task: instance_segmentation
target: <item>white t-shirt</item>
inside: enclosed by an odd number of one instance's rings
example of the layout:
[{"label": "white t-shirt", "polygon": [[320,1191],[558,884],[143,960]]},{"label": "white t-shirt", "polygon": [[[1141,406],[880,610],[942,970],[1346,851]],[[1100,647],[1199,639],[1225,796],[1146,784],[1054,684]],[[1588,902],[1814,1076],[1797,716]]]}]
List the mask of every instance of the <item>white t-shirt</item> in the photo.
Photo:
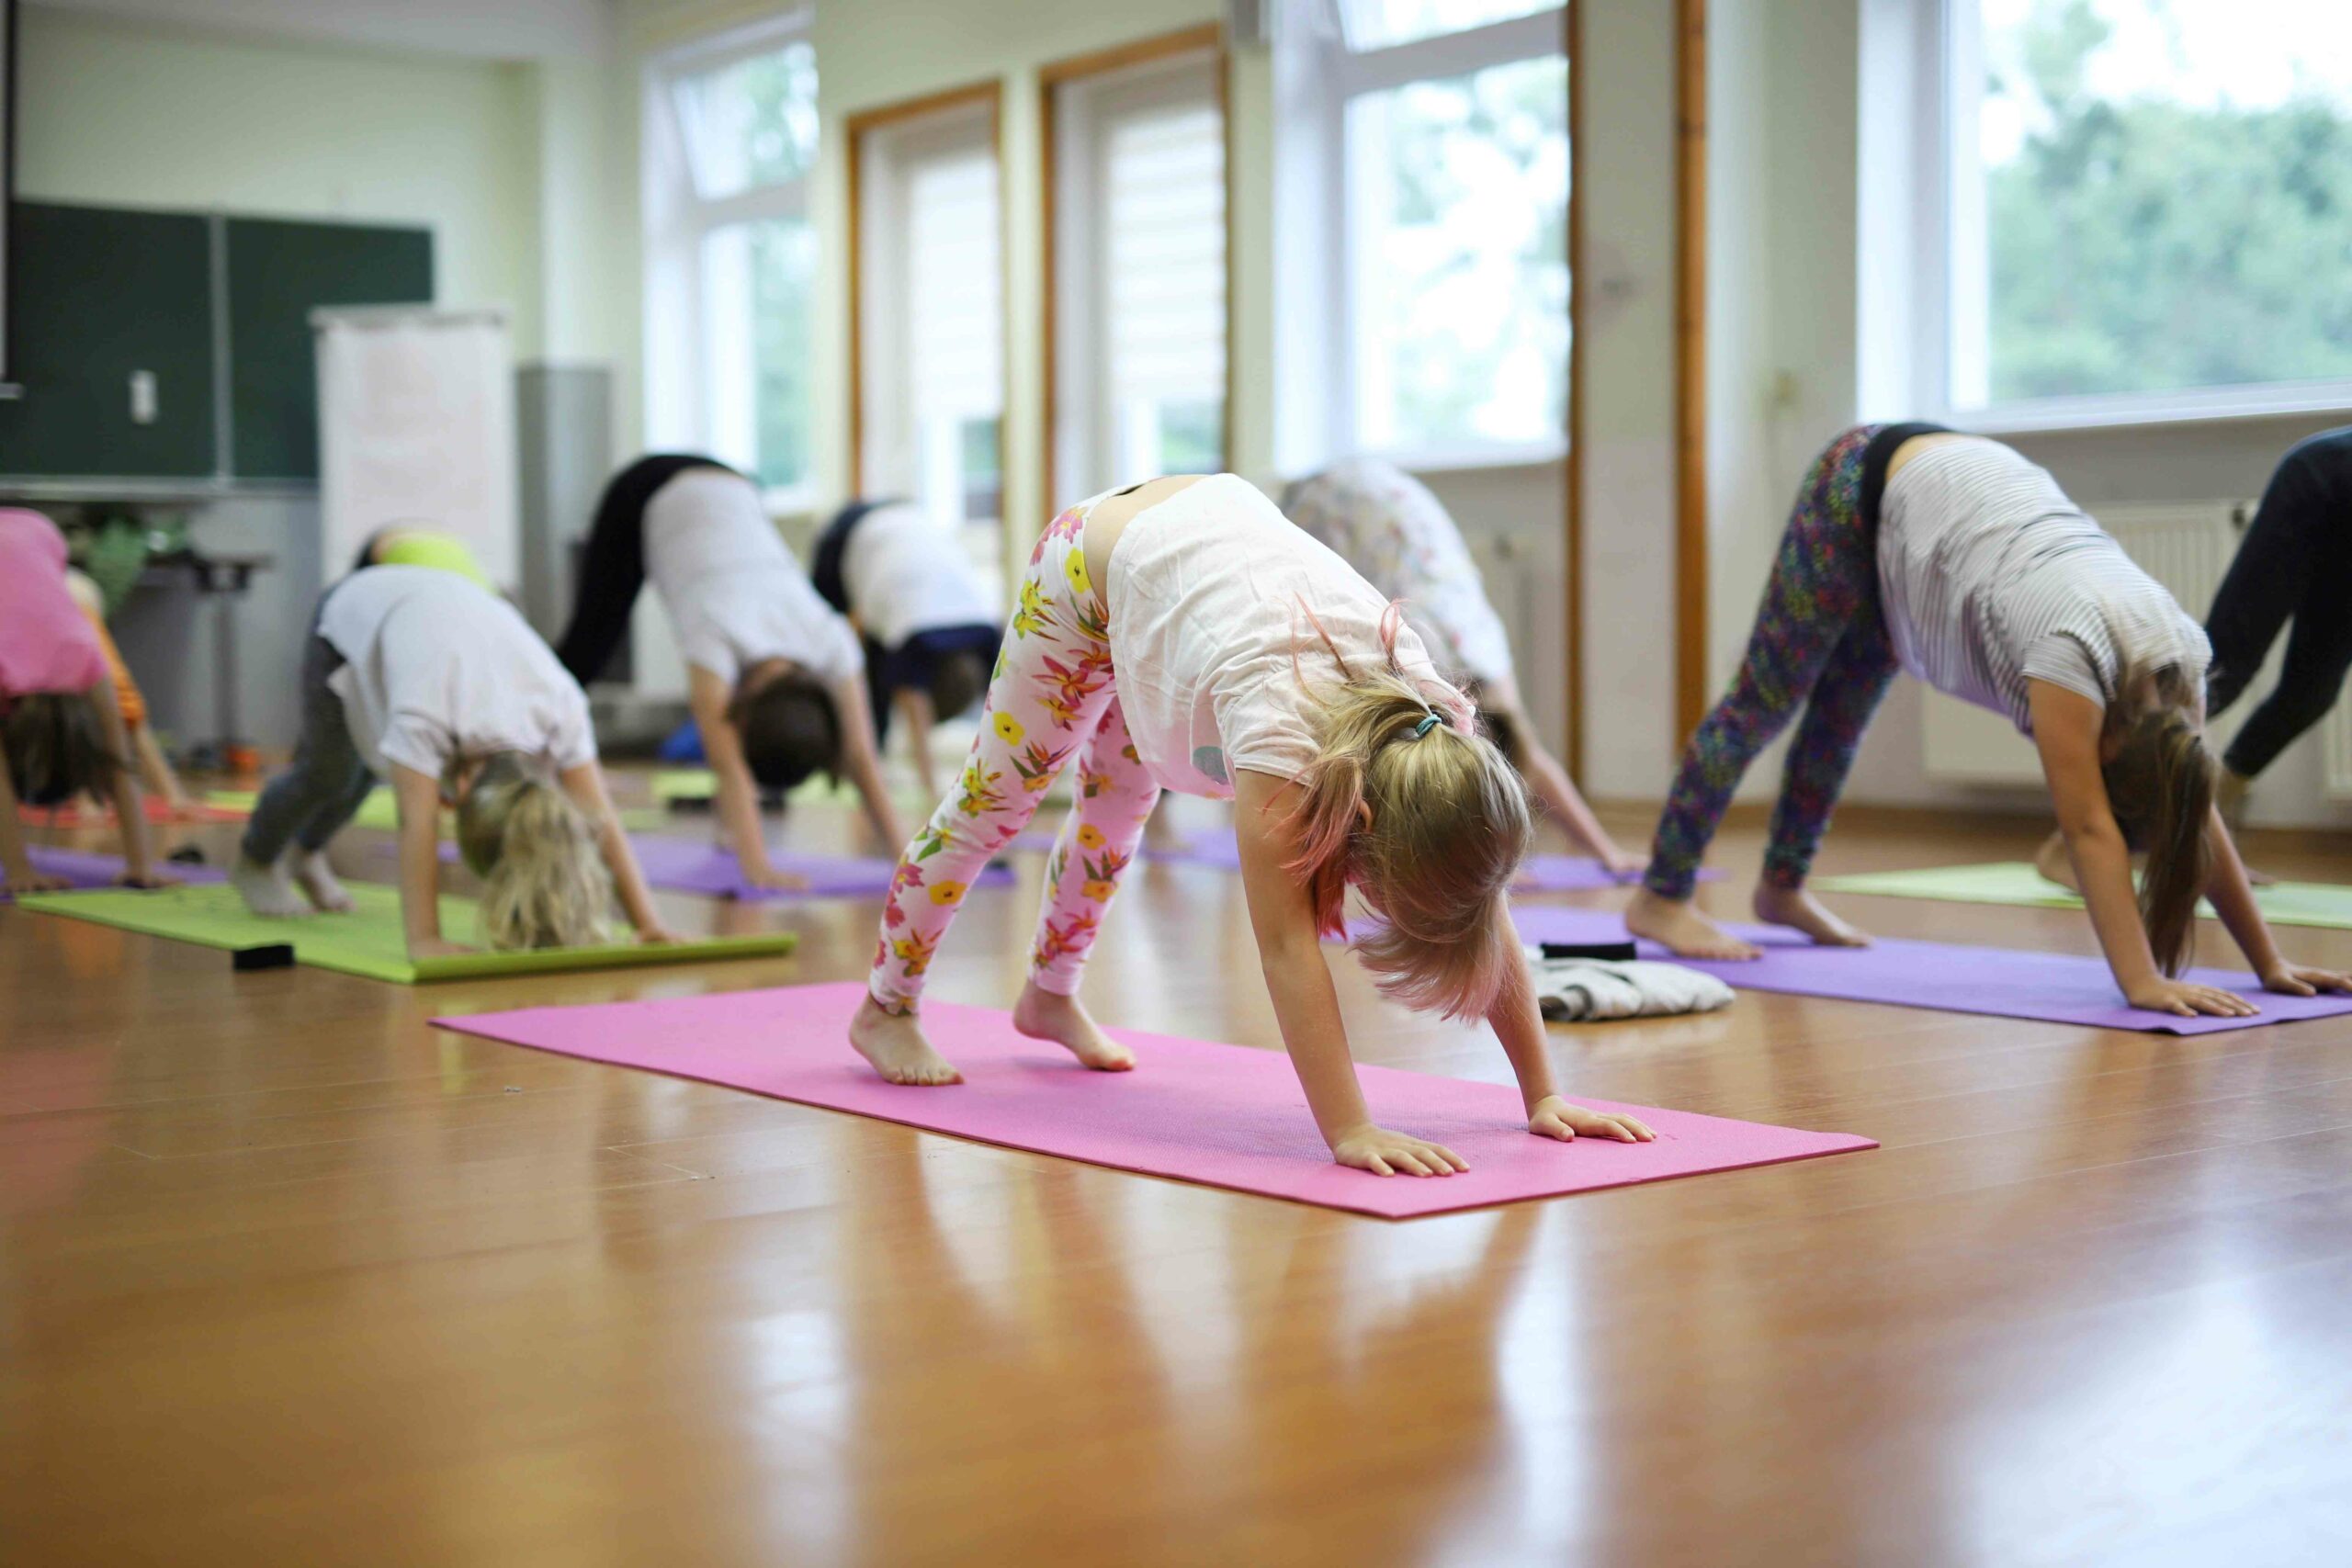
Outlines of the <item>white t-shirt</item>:
[{"label": "white t-shirt", "polygon": [[1360,457],[1341,460],[1291,488],[1283,507],[1293,522],[1340,555],[1384,595],[1404,601],[1408,618],[1436,656],[1453,671],[1489,684],[1513,680],[1513,662],[1505,628],[1487,595],[1478,569],[1458,528],[1437,497],[1419,480],[1385,460]]},{"label": "white t-shirt", "polygon": [[896,649],[917,633],[978,625],[993,625],[996,620],[959,541],[912,502],[894,502],[871,509],[852,528],[841,561],[846,598],[866,636],[885,648]]},{"label": "white t-shirt", "polygon": [[648,577],[663,602],[682,658],[732,685],[744,667],[772,659],[788,660],[820,681],[833,682],[856,673],[863,668],[863,649],[846,620],[823,602],[764,513],[758,490],[747,479],[723,468],[699,467],[682,471],[661,487],[648,503],[644,523],[644,557]]},{"label": "white t-shirt", "polygon": [[[1324,634],[1358,671],[1376,671],[1384,661],[1380,632],[1388,602],[1331,550],[1297,529],[1256,487],[1231,474],[1204,478],[1133,516],[1120,535],[1107,566],[1105,586],[1115,688],[1140,760],[1163,788],[1216,798],[1231,798],[1233,771],[1245,768],[1284,778],[1298,776],[1317,756],[1317,691],[1342,679],[1322,637]],[[1400,626],[1395,649],[1406,674],[1440,701],[1469,707],[1441,678],[1417,633]]]},{"label": "white t-shirt", "polygon": [[392,763],[437,778],[453,758],[479,759],[507,750],[544,761],[560,770],[594,761],[597,756],[587,698],[548,648],[511,604],[461,576],[435,567],[379,566],[358,570],[331,591],[322,605],[318,632],[346,661],[328,681],[343,705],[353,742],[372,770],[384,776]]},{"label": "white t-shirt", "polygon": [[1877,551],[1883,609],[1891,641],[1904,669],[1941,691],[2011,718],[2021,732],[2031,734],[2029,682],[2043,680],[2107,706],[2128,666],[2177,669],[2188,689],[2201,692],[2211,649],[2201,627],[2038,467],[2004,445],[1973,438],[1938,441],[1915,453],[1887,483],[1882,500]]}]

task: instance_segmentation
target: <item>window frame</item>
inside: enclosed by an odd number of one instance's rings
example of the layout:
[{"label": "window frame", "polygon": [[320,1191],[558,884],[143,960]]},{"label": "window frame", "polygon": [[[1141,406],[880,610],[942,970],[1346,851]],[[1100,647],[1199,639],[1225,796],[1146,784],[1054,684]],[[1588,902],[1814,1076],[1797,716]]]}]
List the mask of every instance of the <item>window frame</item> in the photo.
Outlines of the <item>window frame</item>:
[{"label": "window frame", "polygon": [[[1977,128],[1978,96],[1962,92],[1961,83],[1984,76],[1980,0],[1931,0],[1912,75],[1914,124],[1896,131],[1914,149],[1908,176],[1916,295],[1909,304],[1911,406],[1925,417],[1994,434],[2224,421],[2352,410],[2352,377],[2123,392],[1967,402],[1957,396],[1962,378],[1989,377],[1989,254]],[[1866,17],[1863,70],[1871,65]],[[1890,0],[1871,0],[1883,10]]]},{"label": "window frame", "polygon": [[[1323,422],[1335,451],[1363,451],[1356,397],[1361,321],[1347,126],[1349,106],[1357,97],[1424,81],[1452,79],[1502,65],[1556,57],[1567,72],[1567,4],[1474,28],[1354,52],[1338,36],[1317,39],[1315,67],[1321,89],[1314,105],[1321,186],[1336,240],[1331,317],[1322,345]],[[1376,454],[1410,470],[1506,467],[1558,461],[1566,453],[1573,417],[1573,388],[1563,384],[1564,412],[1559,430],[1548,436],[1522,441],[1464,441],[1394,446]],[[1575,202],[1576,151],[1571,139],[1569,202]],[[1573,332],[1574,256],[1566,258]]]},{"label": "window frame", "polygon": [[[758,453],[735,451],[718,438],[712,391],[715,374],[702,258],[708,235],[729,226],[762,220],[815,221],[811,187],[823,151],[821,129],[816,156],[797,176],[716,198],[704,198],[697,188],[676,105],[676,91],[684,81],[800,43],[813,44],[814,7],[803,6],[785,15],[678,46],[647,60],[641,82],[643,276],[642,309],[645,434],[650,448],[705,451],[732,463],[756,458]],[[818,421],[813,405],[805,441],[810,457],[800,484],[762,488],[772,516],[809,512],[819,493]],[[817,266],[822,267],[822,235],[812,236],[819,248]]]}]

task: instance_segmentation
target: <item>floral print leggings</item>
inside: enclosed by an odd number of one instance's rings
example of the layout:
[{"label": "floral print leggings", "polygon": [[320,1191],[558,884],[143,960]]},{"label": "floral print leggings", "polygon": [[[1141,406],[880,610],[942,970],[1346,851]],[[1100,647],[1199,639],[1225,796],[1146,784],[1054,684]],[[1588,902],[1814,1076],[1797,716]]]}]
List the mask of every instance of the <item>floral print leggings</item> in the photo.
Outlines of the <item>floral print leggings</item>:
[{"label": "floral print leggings", "polygon": [[1073,507],[1051,522],[1033,553],[982,710],[982,726],[959,780],[897,863],[867,987],[877,1004],[891,1014],[911,1014],[918,1005],[929,964],[976,875],[1026,827],[1051,784],[1074,757],[1080,771],[1076,801],[1052,852],[1031,964],[1033,979],[1045,990],[1073,995],[1099,926],[1161,792],[1138,758],[1117,699],[1104,602],[1089,580],[1083,551],[1084,509]]},{"label": "floral print leggings", "polygon": [[1803,885],[1871,716],[1899,668],[1880,607],[1875,540],[1860,513],[1863,456],[1879,426],[1862,426],[1842,434],[1818,456],[1801,486],[1745,658],[1731,689],[1701,726],[1690,742],[1658,824],[1644,886],[1664,898],[1690,898],[1703,854],[1747,765],[1783,729],[1802,699],[1806,711],[1787,757],[1764,862],[1764,881],[1790,889]]}]

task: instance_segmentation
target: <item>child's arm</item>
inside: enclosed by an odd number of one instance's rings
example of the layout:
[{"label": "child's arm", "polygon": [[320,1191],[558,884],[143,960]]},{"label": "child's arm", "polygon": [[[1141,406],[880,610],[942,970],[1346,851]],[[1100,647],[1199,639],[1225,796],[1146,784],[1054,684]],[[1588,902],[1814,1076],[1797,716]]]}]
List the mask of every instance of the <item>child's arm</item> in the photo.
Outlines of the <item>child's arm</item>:
[{"label": "child's arm", "polygon": [[1246,897],[1278,1024],[1314,1117],[1337,1163],[1383,1175],[1443,1176],[1469,1168],[1465,1161],[1443,1146],[1373,1124],[1355,1076],[1333,985],[1322,953],[1308,893],[1284,866],[1295,852],[1282,795],[1288,782],[1243,769],[1236,775],[1237,827]]},{"label": "child's arm", "polygon": [[1520,704],[1516,688],[1507,682],[1489,686],[1482,695],[1483,704],[1510,721],[1520,750],[1519,766],[1538,803],[1565,827],[1572,838],[1602,863],[1614,876],[1637,876],[1646,865],[1645,859],[1621,849],[1600,822],[1559,761],[1544,747]]},{"label": "child's arm", "polygon": [[884,782],[863,672],[835,682],[832,695],[842,730],[842,764],[861,794],[872,823],[894,853],[908,840]]},{"label": "child's arm", "polygon": [[6,887],[10,893],[61,891],[72,886],[64,879],[37,873],[29,863],[18,818],[19,803],[6,762],[4,745],[0,745],[0,872],[5,872]]},{"label": "child's arm", "polygon": [[2310,996],[2319,989],[2352,992],[2352,975],[2292,964],[2282,957],[2254,897],[2250,879],[2217,807],[2211,812],[2205,830],[2211,862],[2205,894],[2267,990],[2295,996]]},{"label": "child's arm", "polygon": [[2157,967],[2135,904],[2128,847],[2112,814],[2100,768],[2099,743],[2103,710],[2098,704],[2052,682],[2030,681],[2030,703],[2036,743],[2055,810],[2095,931],[2119,986],[2132,1006],[2185,1016],[2248,1016],[2259,1010],[2234,993],[2164,976]]},{"label": "child's arm", "polygon": [[715,807],[722,829],[735,852],[743,881],[753,889],[800,890],[808,887],[807,878],[774,868],[767,854],[756,786],[744,758],[738,731],[727,713],[732,691],[716,673],[697,666],[689,666],[689,702],[708,764],[717,779],[718,795]]},{"label": "child's arm", "polygon": [[921,787],[925,796],[936,798],[940,793],[934,773],[931,746],[933,714],[929,694],[920,688],[907,687],[897,693],[896,704],[905,723]]},{"label": "child's arm", "polygon": [[438,908],[439,888],[438,832],[441,804],[439,786],[435,778],[396,762],[390,768],[397,814],[398,871],[406,946],[412,960],[458,953],[468,949],[443,939]]},{"label": "child's arm", "polygon": [[1542,1016],[1524,953],[1514,944],[1514,972],[1487,1015],[1511,1062],[1528,1113],[1531,1133],[1567,1141],[1582,1134],[1631,1142],[1652,1141],[1656,1134],[1633,1116],[1600,1112],[1565,1100],[1555,1086]]},{"label": "child's arm", "polygon": [[639,865],[608,795],[599,765],[592,761],[563,770],[559,776],[566,794],[587,817],[597,838],[600,853],[612,876],[616,894],[640,940],[650,944],[676,942],[675,934],[666,929],[656,911]]},{"label": "child's arm", "polygon": [[157,874],[153,867],[150,828],[146,820],[142,795],[130,761],[128,736],[121,716],[119,695],[111,678],[103,678],[85,694],[97,719],[101,738],[109,754],[116,759],[110,791],[120,828],[125,854],[124,886],[148,889],[177,886],[179,878]]}]

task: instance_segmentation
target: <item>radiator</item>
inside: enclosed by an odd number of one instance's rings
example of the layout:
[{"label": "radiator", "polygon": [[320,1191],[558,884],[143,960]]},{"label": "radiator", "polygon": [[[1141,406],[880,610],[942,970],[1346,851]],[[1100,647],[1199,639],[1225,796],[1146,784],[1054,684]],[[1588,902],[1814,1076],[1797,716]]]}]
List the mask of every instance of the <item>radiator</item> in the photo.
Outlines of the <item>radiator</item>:
[{"label": "radiator", "polygon": [[[2233,557],[2240,533],[2252,513],[2251,502],[2208,502],[2127,507],[2098,511],[2098,520],[2143,570],[2164,585],[2192,615],[2203,615]],[[1924,764],[1928,776],[1939,781],[1973,784],[2039,784],[2041,777],[2035,749],[2007,718],[1932,691],[1926,694],[1923,725]],[[2331,789],[2339,772],[2352,789],[2352,742],[2340,717],[2330,719]],[[2273,671],[2267,670],[2253,691],[2264,690]],[[2346,754],[2343,766],[2333,764],[2338,752]]]}]

